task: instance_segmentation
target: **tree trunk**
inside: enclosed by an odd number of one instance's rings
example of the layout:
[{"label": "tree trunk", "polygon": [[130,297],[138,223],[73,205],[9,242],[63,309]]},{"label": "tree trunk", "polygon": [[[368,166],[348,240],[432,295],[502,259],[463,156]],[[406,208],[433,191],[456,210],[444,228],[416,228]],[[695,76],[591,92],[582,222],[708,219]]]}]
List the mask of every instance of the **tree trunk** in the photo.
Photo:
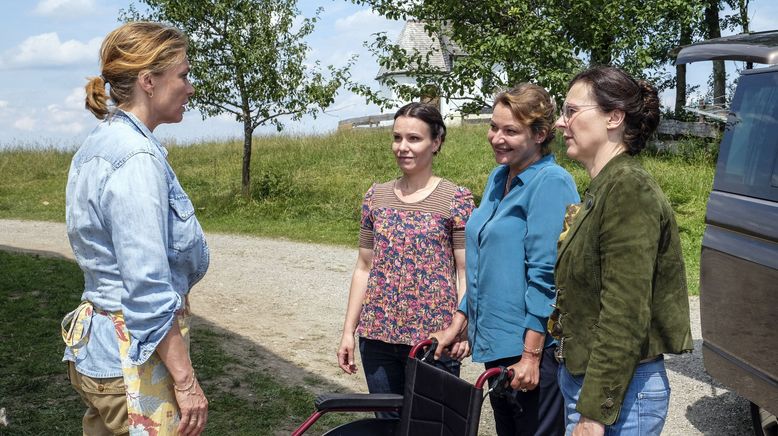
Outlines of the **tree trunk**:
[{"label": "tree trunk", "polygon": [[[725,101],[726,73],[724,61],[713,61],[713,105],[723,105]],[[705,21],[708,33],[708,38],[719,38],[721,35],[719,17],[719,0],[708,0],[705,10]]]},{"label": "tree trunk", "polygon": [[738,0],[739,13],[740,17],[740,21],[742,28],[743,33],[749,33],[749,25],[750,21],[748,15],[748,8],[750,0]]},{"label": "tree trunk", "polygon": [[605,35],[602,40],[597,46],[592,48],[591,53],[590,62],[590,66],[609,65],[611,64],[612,60],[611,46],[614,38],[609,35]]},{"label": "tree trunk", "polygon": [[[684,109],[683,109],[686,104],[686,90],[687,86],[686,75],[686,64],[678,64],[676,67],[676,90],[675,111],[676,115],[680,114]],[[691,43],[691,30],[688,26],[681,30],[679,45],[687,45]]]},{"label": "tree trunk", "polygon": [[242,195],[247,198],[250,197],[251,191],[250,170],[250,166],[252,147],[252,138],[253,130],[250,125],[251,121],[247,118],[244,118],[244,144],[243,151],[242,174]]},{"label": "tree trunk", "polygon": [[[748,15],[748,7],[750,0],[740,0],[738,1],[740,20],[741,24],[743,33],[749,33],[750,21]],[[753,69],[753,62],[746,62],[746,69]]]}]

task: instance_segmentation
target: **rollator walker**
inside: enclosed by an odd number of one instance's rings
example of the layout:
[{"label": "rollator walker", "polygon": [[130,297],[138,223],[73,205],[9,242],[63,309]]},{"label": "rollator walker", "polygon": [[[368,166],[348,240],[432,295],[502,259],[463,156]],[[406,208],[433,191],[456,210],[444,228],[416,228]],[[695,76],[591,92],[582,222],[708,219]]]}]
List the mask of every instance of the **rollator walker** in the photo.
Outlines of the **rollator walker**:
[{"label": "rollator walker", "polygon": [[498,395],[508,394],[510,381],[513,377],[513,371],[502,368],[491,368],[481,374],[474,385],[452,374],[434,366],[433,362],[437,341],[425,340],[412,347],[405,370],[404,395],[388,394],[328,393],[315,398],[315,411],[291,436],[301,436],[324,414],[330,412],[386,412],[397,411],[401,416],[397,419],[373,418],[360,419],[341,425],[323,434],[329,436],[353,436],[357,435],[394,436],[436,435],[445,436],[477,436],[482,406],[485,397],[484,386],[491,380],[487,394]]}]

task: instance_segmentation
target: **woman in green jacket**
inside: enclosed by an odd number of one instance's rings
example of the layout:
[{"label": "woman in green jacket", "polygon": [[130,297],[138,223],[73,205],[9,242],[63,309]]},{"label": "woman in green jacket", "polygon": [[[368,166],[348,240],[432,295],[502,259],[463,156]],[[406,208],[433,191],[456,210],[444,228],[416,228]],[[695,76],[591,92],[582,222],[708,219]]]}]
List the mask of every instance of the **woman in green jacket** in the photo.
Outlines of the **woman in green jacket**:
[{"label": "woman in green jacket", "polygon": [[592,180],[581,205],[569,208],[565,223],[571,223],[561,234],[556,267],[557,307],[549,323],[551,334],[558,338],[559,382],[565,401],[567,434],[577,435],[630,434],[659,435],[667,413],[670,391],[662,354],[692,351],[686,282],[678,230],[671,206],[654,179],[643,169],[636,158],[659,123],[659,103],[656,89],[645,81],[637,81],[618,68],[597,66],[579,74],[572,80],[556,127],[564,134],[567,155],[583,164]]}]

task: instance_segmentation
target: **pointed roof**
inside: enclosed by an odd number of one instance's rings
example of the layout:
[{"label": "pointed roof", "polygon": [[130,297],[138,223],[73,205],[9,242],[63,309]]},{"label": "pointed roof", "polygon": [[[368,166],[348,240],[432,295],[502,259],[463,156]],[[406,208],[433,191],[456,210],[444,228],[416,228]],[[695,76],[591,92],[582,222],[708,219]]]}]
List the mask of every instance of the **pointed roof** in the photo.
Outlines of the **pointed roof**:
[{"label": "pointed roof", "polygon": [[[429,55],[430,65],[444,73],[451,72],[453,57],[463,55],[465,53],[444,33],[437,35],[430,35],[425,29],[423,21],[413,20],[408,20],[405,24],[396,42],[397,45],[409,53],[417,52],[423,57]],[[375,79],[380,79],[388,75],[394,75],[405,74],[413,71],[414,67],[412,65],[405,70],[390,70],[382,65]]]}]

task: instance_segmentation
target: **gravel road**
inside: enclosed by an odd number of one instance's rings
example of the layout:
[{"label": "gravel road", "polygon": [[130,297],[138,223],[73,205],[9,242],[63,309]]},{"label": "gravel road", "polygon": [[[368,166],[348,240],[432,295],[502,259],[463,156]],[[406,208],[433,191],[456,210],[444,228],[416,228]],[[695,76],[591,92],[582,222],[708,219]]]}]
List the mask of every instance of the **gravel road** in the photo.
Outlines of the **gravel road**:
[{"label": "gravel road", "polygon": [[[272,371],[288,383],[304,383],[314,390],[366,391],[363,376],[346,376],[337,368],[335,354],[339,341],[351,272],[357,253],[355,249],[233,235],[207,234],[212,256],[210,270],[203,281],[193,289],[192,308],[198,322],[220,332],[227,332],[237,354],[250,349],[261,357],[252,364]],[[691,355],[668,356],[667,363],[672,391],[669,415],[663,435],[751,435],[748,402],[711,379],[704,370],[702,363],[698,298],[690,296],[695,350]],[[64,224],[32,221],[0,220],[0,249],[35,252],[72,259]],[[467,361],[463,367],[463,377],[472,382],[482,370],[481,366]],[[484,410],[481,429],[483,435],[494,435],[490,411]],[[313,375],[325,379],[324,383],[312,383]]]}]

